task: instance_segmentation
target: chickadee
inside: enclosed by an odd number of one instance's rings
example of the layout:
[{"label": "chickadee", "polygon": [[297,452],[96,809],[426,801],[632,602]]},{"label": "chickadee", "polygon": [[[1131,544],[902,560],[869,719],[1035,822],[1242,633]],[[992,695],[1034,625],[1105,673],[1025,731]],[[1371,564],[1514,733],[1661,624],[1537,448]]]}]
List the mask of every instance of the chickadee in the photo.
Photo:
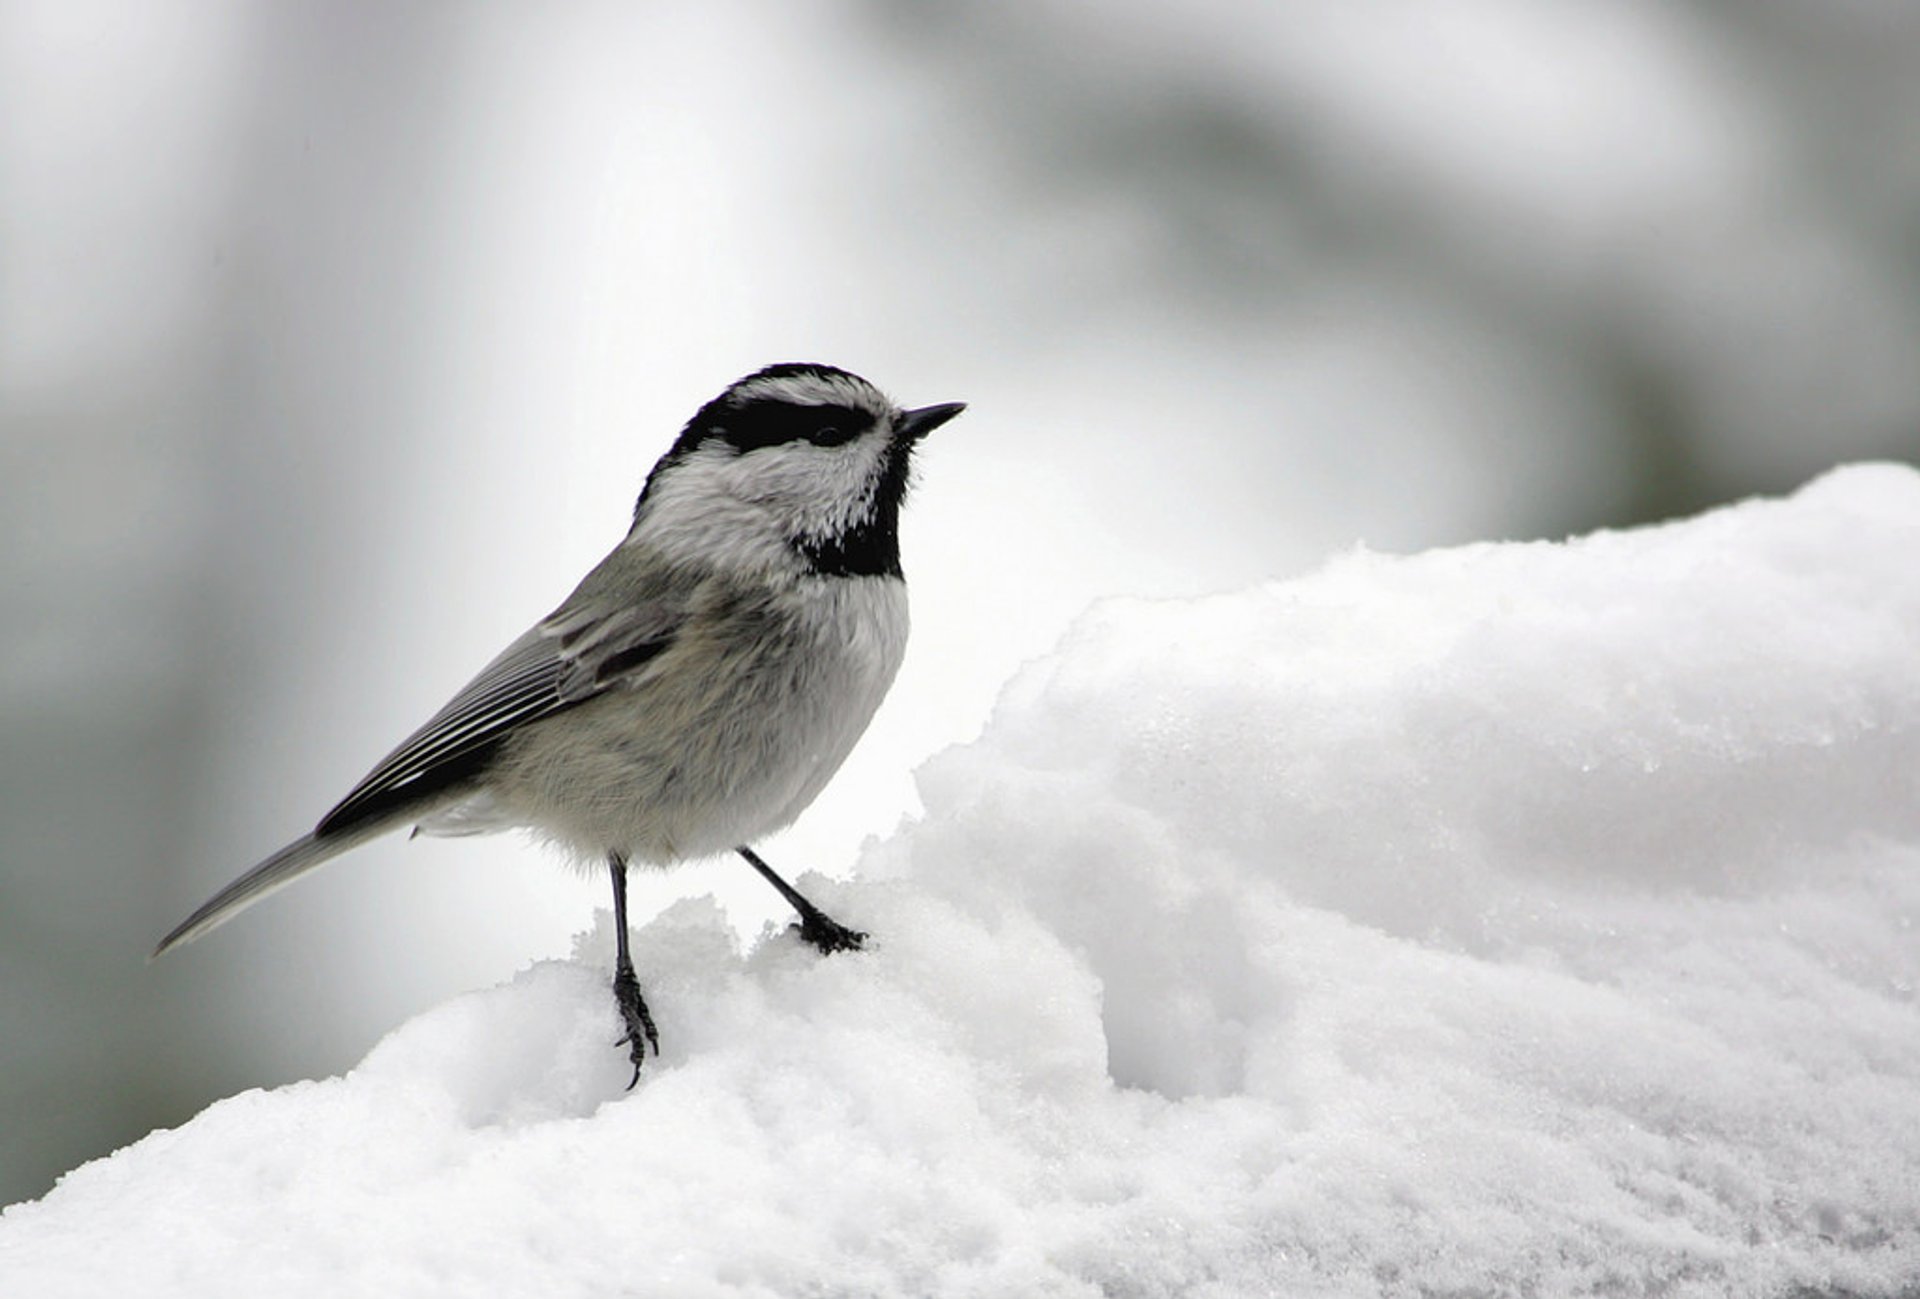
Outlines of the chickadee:
[{"label": "chickadee", "polygon": [[702,407],[646,478],[628,534],[553,613],[515,641],[440,711],[374,768],[313,830],[226,886],[159,943],[155,956],[196,938],[336,855],[409,823],[428,834],[465,835],[523,826],[610,868],[618,948],[613,985],[636,1082],[648,1047],[658,1054],[657,1032],[629,959],[625,880],[630,863],[661,866],[735,850],[798,910],[802,937],[824,953],[859,947],[866,935],[834,922],[771,869],[749,845],[793,822],[842,764],[891,684],[903,656],[909,617],[896,531],[914,449],[921,438],[965,409],[959,402],[902,410],[864,379],[828,365],[776,364],[740,380]]}]

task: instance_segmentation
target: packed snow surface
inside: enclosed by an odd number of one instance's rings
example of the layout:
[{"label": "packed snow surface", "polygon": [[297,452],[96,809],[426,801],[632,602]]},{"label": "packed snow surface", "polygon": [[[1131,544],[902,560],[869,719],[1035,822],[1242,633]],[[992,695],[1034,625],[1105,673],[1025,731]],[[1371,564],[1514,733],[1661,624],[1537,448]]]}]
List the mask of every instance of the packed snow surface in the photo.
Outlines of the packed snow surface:
[{"label": "packed snow surface", "polygon": [[1555,543],[1483,545],[1406,557],[1354,553],[1305,578],[1202,601],[1105,603],[1007,688],[986,734],[923,768],[924,817],[866,852],[851,883],[810,882],[823,906],[875,935],[869,952],[821,959],[783,933],[743,949],[713,902],[686,900],[637,932],[638,957],[666,1052],[630,1093],[607,988],[613,939],[605,917],[575,953],[403,1024],[348,1076],[238,1096],[66,1177],[50,1195],[0,1218],[0,1294],[25,1296],[1662,1295],[1898,1294],[1920,1275],[1920,473],[1882,464],[1838,470],[1785,501],[1752,502],[1672,525]]}]

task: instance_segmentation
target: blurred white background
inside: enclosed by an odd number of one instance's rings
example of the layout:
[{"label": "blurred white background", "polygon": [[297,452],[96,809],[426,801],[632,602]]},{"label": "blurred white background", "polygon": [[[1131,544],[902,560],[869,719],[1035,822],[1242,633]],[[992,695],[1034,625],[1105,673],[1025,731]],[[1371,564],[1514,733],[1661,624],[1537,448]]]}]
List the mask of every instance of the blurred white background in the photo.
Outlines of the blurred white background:
[{"label": "blurred white background", "polygon": [[[977,729],[1000,682],[1100,593],[1190,594],[1294,573],[1356,542],[1391,550],[1627,524],[1797,482],[1834,462],[1920,450],[1920,8],[1893,0],[1523,0],[1070,4],[520,2],[0,0],[0,1202],[40,1194],[58,1172],[239,1088],[340,1071],[408,1013],[566,950],[606,893],[521,841],[391,841],[351,856],[179,955],[146,967],[152,942],[216,887],[301,830],[619,538],[644,473],[697,404],[769,360],[819,359],[862,371],[906,403],[971,403],[926,449],[904,536],[917,628],[902,680],[839,782],[767,856],[790,873],[847,873],[860,843],[913,812],[912,764]],[[690,892],[720,895],[749,935],[786,917],[738,862],[713,862],[645,883],[642,915]]]}]

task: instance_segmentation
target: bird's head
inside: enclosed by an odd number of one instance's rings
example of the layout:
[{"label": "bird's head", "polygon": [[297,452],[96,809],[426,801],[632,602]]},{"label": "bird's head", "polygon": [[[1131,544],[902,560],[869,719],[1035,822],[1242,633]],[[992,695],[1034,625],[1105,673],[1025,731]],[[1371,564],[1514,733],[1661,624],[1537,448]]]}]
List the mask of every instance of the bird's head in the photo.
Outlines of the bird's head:
[{"label": "bird's head", "polygon": [[818,573],[839,576],[899,576],[897,513],[909,486],[911,453],[921,437],[965,409],[959,402],[902,410],[864,378],[828,365],[783,362],[738,380],[697,412],[650,474],[635,509],[632,538],[678,556],[705,562],[759,564],[777,555]]}]

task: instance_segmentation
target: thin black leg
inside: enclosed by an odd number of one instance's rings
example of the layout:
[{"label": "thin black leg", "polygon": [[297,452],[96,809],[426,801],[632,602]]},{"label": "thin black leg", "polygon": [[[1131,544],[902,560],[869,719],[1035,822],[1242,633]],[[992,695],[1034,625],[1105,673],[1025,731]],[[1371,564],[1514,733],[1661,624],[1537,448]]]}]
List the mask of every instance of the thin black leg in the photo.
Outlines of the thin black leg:
[{"label": "thin black leg", "polygon": [[758,873],[780,892],[801,917],[800,933],[802,938],[824,954],[845,950],[860,950],[868,937],[866,933],[845,927],[828,916],[783,879],[750,848],[743,846],[735,849]]},{"label": "thin black leg", "polygon": [[628,937],[626,884],[627,862],[619,853],[608,855],[613,888],[617,951],[616,968],[613,981],[613,991],[626,1031],[615,1045],[628,1045],[634,1072],[628,1086],[629,1090],[637,1083],[649,1045],[657,1058],[659,1049],[655,1025],[641,992],[638,980],[631,962]]}]

